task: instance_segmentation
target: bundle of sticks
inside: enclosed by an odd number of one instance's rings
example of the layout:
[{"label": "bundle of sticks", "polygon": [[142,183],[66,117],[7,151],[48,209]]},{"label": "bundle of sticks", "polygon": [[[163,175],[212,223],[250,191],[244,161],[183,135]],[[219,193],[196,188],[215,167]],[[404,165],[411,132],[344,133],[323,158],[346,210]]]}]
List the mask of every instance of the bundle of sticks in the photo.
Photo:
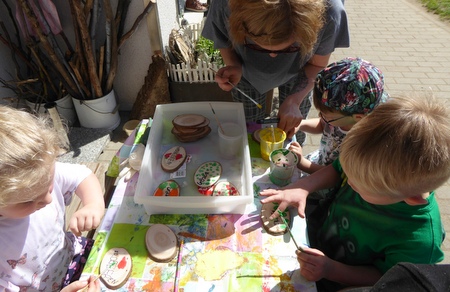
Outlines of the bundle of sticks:
[{"label": "bundle of sticks", "polygon": [[[124,34],[124,25],[127,13],[131,0],[118,0],[115,16],[109,0],[88,0],[84,1],[68,0],[72,17],[75,40],[74,47],[70,44],[59,22],[59,18],[56,8],[51,0],[16,0],[16,12],[14,16],[6,0],[1,0],[8,10],[10,17],[13,21],[17,41],[13,41],[1,20],[0,41],[7,45],[11,50],[16,67],[18,67],[17,56],[27,65],[27,72],[33,72],[32,76],[49,85],[45,90],[62,91],[55,87],[55,79],[64,87],[65,91],[78,99],[94,99],[111,92],[118,65],[118,54],[121,46],[134,32],[156,2],[156,0],[151,0],[138,17],[129,31]],[[29,78],[17,75],[15,79],[23,82]],[[58,42],[55,36],[60,36],[64,42]],[[23,41],[19,36],[19,27],[20,28]],[[61,48],[64,43],[65,49]]]}]

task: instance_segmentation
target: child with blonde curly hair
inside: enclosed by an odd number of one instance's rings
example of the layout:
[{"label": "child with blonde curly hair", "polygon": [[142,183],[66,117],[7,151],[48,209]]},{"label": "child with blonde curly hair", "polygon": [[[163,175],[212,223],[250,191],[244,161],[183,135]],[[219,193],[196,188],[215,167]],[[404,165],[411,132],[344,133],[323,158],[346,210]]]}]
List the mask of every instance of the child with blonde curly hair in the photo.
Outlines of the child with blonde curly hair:
[{"label": "child with blonde curly hair", "polygon": [[[97,228],[102,218],[105,207],[102,189],[97,177],[85,166],[57,162],[57,158],[60,153],[59,138],[43,118],[38,118],[26,112],[5,106],[0,106],[0,260],[0,291],[61,291],[61,288],[78,279],[93,243],[92,239],[80,237],[81,232]],[[69,223],[71,232],[65,232],[65,207],[70,203],[73,193],[80,197],[83,207],[74,213]],[[67,287],[62,291],[77,291],[84,283],[76,282]],[[99,283],[91,283],[88,291],[99,291]]]}]

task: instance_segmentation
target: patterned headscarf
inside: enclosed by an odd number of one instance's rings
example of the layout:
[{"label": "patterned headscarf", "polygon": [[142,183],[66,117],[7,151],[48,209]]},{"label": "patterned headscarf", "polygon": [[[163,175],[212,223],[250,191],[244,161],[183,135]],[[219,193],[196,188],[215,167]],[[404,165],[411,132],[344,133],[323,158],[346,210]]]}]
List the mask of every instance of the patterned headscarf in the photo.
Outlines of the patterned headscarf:
[{"label": "patterned headscarf", "polygon": [[350,114],[357,114],[355,113],[365,114],[370,112],[381,102],[385,102],[388,96],[384,91],[384,76],[380,69],[363,59],[350,57],[331,64],[318,73],[315,86],[318,93],[321,93],[322,99],[322,104],[334,110],[338,110]]}]

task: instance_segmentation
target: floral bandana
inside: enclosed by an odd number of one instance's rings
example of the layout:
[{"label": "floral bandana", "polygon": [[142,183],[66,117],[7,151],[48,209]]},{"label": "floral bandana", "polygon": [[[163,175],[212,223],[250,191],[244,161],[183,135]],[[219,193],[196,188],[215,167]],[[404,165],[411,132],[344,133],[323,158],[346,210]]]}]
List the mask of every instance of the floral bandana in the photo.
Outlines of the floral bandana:
[{"label": "floral bandana", "polygon": [[322,103],[326,106],[332,109],[341,111],[348,114],[366,114],[370,112],[381,102],[385,102],[388,96],[384,91],[384,76],[380,69],[376,67],[367,61],[359,58],[350,58],[350,57],[331,64],[318,73],[315,86],[318,91],[322,94]]}]

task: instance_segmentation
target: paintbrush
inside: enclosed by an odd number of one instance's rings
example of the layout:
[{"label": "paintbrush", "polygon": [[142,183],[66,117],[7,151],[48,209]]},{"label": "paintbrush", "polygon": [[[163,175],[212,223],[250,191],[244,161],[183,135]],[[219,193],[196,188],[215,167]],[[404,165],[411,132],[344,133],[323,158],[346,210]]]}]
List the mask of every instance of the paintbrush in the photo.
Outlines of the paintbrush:
[{"label": "paintbrush", "polygon": [[288,231],[290,235],[290,236],[294,243],[297,249],[301,251],[302,252],[304,252],[304,249],[300,246],[299,246],[294,238],[294,237],[289,226],[287,222],[283,216],[282,211],[278,210],[278,212],[284,224],[285,224]]},{"label": "paintbrush", "polygon": [[[251,97],[240,89],[234,84],[229,81],[227,81],[228,84],[232,86],[232,87],[243,95],[251,101],[260,109],[262,109],[262,105],[257,102]],[[216,74],[218,72],[211,68],[208,68],[212,71]]]},{"label": "paintbrush", "polygon": [[210,102],[209,104],[210,106],[215,118],[218,125],[224,135],[226,135],[225,132],[220,123],[212,106]]},{"label": "paintbrush", "polygon": [[89,287],[90,283],[92,283],[98,280],[102,275],[106,273],[107,270],[108,272],[108,270],[107,268],[104,272],[98,275],[90,282],[88,282],[88,284],[81,289],[77,291],[80,292],[87,290]]},{"label": "paintbrush", "polygon": [[90,283],[92,283],[96,281],[102,276],[106,274],[110,269],[115,267],[116,265],[117,267],[117,263],[114,263],[112,266],[107,269],[106,269],[101,273],[94,278],[93,281],[89,282],[88,283],[88,284],[81,289],[77,291],[79,292],[87,290],[89,287]]},{"label": "paintbrush", "polygon": [[174,283],[174,292],[178,292],[179,290],[180,271],[181,266],[182,262],[182,252],[184,244],[184,240],[181,240],[180,243],[178,256],[177,261],[175,278]]}]

